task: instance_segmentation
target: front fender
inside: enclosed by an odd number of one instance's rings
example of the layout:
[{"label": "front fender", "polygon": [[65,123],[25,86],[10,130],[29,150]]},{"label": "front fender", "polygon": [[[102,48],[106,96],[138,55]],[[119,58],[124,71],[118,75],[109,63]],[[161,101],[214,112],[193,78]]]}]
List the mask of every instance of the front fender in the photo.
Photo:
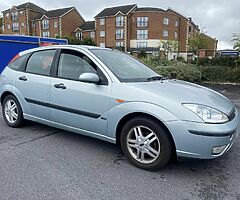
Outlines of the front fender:
[{"label": "front fender", "polygon": [[127,115],[133,113],[144,113],[152,116],[158,119],[163,123],[166,124],[166,122],[174,121],[178,121],[178,120],[174,114],[167,110],[157,105],[149,103],[143,102],[127,102],[118,105],[112,108],[108,111],[108,128],[107,135],[112,138],[116,138],[116,133],[117,127],[121,119]]}]

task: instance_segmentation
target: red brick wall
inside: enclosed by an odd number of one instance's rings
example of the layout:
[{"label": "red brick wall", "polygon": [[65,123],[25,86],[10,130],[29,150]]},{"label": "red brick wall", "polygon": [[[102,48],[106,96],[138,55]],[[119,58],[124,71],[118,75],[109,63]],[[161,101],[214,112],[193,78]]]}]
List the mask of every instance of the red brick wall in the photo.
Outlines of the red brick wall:
[{"label": "red brick wall", "polygon": [[80,26],[84,23],[84,19],[80,16],[76,9],[73,10],[62,17],[62,36],[70,36],[68,35],[74,36],[74,31]]}]

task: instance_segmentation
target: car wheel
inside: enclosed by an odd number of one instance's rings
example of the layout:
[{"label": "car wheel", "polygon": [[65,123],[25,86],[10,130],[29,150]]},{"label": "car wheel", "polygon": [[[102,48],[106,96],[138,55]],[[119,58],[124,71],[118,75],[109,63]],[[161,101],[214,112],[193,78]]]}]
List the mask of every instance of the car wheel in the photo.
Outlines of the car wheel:
[{"label": "car wheel", "polygon": [[2,105],[2,111],[4,119],[7,125],[11,127],[16,128],[22,126],[23,124],[24,119],[23,118],[23,114],[22,109],[18,100],[12,95],[7,95],[9,96],[5,97]]},{"label": "car wheel", "polygon": [[122,130],[121,136],[120,141],[121,139],[121,146],[124,153],[130,163],[139,168],[151,171],[155,171],[163,167],[170,161],[172,154],[173,147],[167,131],[160,124],[153,120],[149,118],[141,117],[136,118],[132,119],[125,124]]}]

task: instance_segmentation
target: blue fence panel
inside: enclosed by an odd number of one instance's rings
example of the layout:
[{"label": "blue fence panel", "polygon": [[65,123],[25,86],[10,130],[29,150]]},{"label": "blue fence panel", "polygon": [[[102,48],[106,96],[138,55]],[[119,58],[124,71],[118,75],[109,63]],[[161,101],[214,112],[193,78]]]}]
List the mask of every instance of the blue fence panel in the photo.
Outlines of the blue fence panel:
[{"label": "blue fence panel", "polygon": [[38,47],[43,45],[44,46],[52,44],[55,45],[63,45],[68,44],[68,40],[63,39],[44,38],[25,36],[14,36],[0,35],[0,74],[3,70],[15,55],[22,51]]}]

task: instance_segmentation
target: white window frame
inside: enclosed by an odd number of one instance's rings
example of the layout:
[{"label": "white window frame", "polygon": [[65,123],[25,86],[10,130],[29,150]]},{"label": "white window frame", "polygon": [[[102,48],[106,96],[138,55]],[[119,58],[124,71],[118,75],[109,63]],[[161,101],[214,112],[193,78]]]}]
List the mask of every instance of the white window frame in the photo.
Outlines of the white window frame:
[{"label": "white window frame", "polygon": [[175,31],[174,34],[175,39],[178,39],[178,32]]},{"label": "white window frame", "polygon": [[82,32],[76,32],[76,34],[75,35],[78,40],[82,41],[83,40],[83,36]]},{"label": "white window frame", "polygon": [[24,11],[21,11],[19,12],[21,16],[22,15],[24,14]]},{"label": "white window frame", "polygon": [[49,29],[49,20],[48,19],[44,19],[43,21],[42,19],[42,29],[45,30]]},{"label": "white window frame", "polygon": [[12,21],[17,21],[18,19],[18,13],[19,12],[15,11],[11,13],[12,17]]},{"label": "white window frame", "polygon": [[163,24],[165,25],[169,25],[169,18],[165,17],[163,19]]},{"label": "white window frame", "polygon": [[105,37],[106,33],[105,35],[105,31],[100,31],[100,37]]},{"label": "white window frame", "polygon": [[124,29],[117,29],[116,32],[116,39],[124,39]]},{"label": "white window frame", "polygon": [[137,40],[147,40],[148,38],[148,30],[137,30]]},{"label": "white window frame", "polygon": [[169,31],[167,30],[163,30],[163,37],[168,37],[169,35]]},{"label": "white window frame", "polygon": [[23,22],[21,22],[21,27],[24,27],[25,25],[25,23]]},{"label": "white window frame", "polygon": [[42,33],[42,37],[49,38],[50,36],[50,32],[48,31],[43,31]]},{"label": "white window frame", "polygon": [[15,31],[19,31],[19,23],[18,22],[14,22],[12,25],[12,30]]},{"label": "white window frame", "polygon": [[90,38],[93,39],[95,38],[95,33],[96,32],[92,31],[90,33]]},{"label": "white window frame", "polygon": [[106,25],[105,24],[105,18],[100,18],[100,26]]},{"label": "white window frame", "polygon": [[53,23],[53,27],[56,28],[58,28],[58,21],[54,21]]},{"label": "white window frame", "polygon": [[175,27],[179,27],[179,20],[176,20],[175,23]]},{"label": "white window frame", "polygon": [[117,41],[116,43],[116,47],[124,47],[124,42]]},{"label": "white window frame", "polygon": [[105,46],[106,48],[105,43],[100,43],[100,45],[99,45],[101,48],[105,48]]},{"label": "white window frame", "polygon": [[137,42],[137,48],[147,48],[147,42]]},{"label": "white window frame", "polygon": [[116,19],[116,27],[120,27],[124,26],[124,16],[117,16]]},{"label": "white window frame", "polygon": [[148,17],[137,17],[137,27],[148,27]]},{"label": "white window frame", "polygon": [[9,24],[7,24],[7,30],[10,30],[11,29],[11,25]]}]

